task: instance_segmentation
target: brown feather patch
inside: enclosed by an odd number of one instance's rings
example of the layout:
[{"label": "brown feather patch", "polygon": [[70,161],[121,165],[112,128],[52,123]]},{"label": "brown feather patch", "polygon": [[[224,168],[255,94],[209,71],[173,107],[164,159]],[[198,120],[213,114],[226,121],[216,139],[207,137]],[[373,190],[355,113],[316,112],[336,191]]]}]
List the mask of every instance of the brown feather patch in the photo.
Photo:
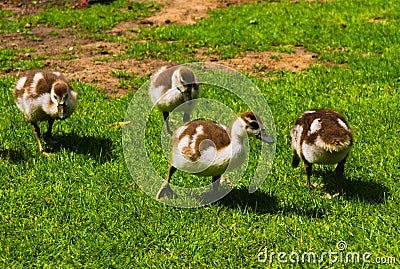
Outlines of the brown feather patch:
[{"label": "brown feather patch", "polygon": [[[318,136],[327,144],[339,146],[343,144],[352,145],[352,134],[349,126],[345,117],[341,114],[337,112],[330,110],[323,110],[315,109],[317,110],[310,110],[315,112],[308,112],[304,113],[296,120],[295,125],[299,125],[303,127],[303,129],[300,140],[300,144],[306,143],[311,144],[315,143]],[[320,119],[321,128],[315,132],[309,134],[313,122],[318,119]],[[346,125],[347,129],[339,123],[338,118]]]},{"label": "brown feather patch", "polygon": [[[182,152],[187,156],[190,156],[190,158],[195,160],[201,156],[201,151],[207,149],[208,147],[215,146],[216,150],[224,148],[230,144],[230,137],[226,129],[225,129],[220,125],[216,123],[208,121],[202,120],[196,120],[186,124],[186,128],[179,135],[178,139],[181,140],[185,137],[189,135],[189,141],[194,144],[194,153],[191,148],[187,147],[182,148]],[[199,134],[198,129],[201,125],[204,131]]]},{"label": "brown feather patch", "polygon": [[[25,73],[26,80],[22,89],[18,90],[14,89],[14,95],[17,97],[22,97],[25,92],[30,96],[34,98],[47,93],[51,92],[52,85],[57,81],[62,81],[66,86],[66,90],[70,89],[73,90],[68,81],[63,75],[49,71],[45,70],[32,70],[34,71],[29,71]],[[34,80],[36,74],[40,73],[44,76],[38,80],[34,91],[32,92],[30,88]]]}]

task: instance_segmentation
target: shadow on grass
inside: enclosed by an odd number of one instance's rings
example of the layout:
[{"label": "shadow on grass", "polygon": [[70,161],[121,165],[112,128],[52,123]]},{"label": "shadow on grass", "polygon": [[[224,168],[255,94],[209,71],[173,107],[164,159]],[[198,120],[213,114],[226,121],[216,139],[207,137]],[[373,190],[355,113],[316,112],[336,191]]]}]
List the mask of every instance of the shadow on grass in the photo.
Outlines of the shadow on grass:
[{"label": "shadow on grass", "polygon": [[0,149],[0,158],[9,160],[10,162],[15,163],[20,163],[26,161],[26,158],[24,152],[19,150],[7,149]]},{"label": "shadow on grass", "polygon": [[378,204],[383,202],[389,194],[390,196],[389,190],[387,187],[377,182],[365,181],[361,178],[347,178],[344,182],[344,198],[351,200],[359,200],[373,204]]},{"label": "shadow on grass", "polygon": [[[389,189],[385,186],[379,183],[375,182],[365,181],[361,178],[354,179],[354,178],[345,177],[343,184],[343,198],[349,200],[359,200],[361,201],[375,204],[383,202],[385,198],[389,193]],[[322,178],[323,182],[326,186],[322,189],[325,191],[332,194],[336,192],[336,181],[334,169],[331,171],[325,170],[313,171],[314,176]]]},{"label": "shadow on grass", "polygon": [[222,205],[233,209],[238,208],[242,211],[248,211],[253,212],[257,214],[277,214],[289,216],[294,214],[299,215],[305,216],[313,218],[323,218],[326,214],[326,210],[321,207],[315,207],[310,201],[310,204],[292,204],[280,205],[276,197],[262,192],[258,190],[253,193],[249,193],[247,189],[242,188],[240,189],[234,189],[226,196],[221,200],[218,203]]},{"label": "shadow on grass", "polygon": [[253,193],[249,193],[247,188],[240,188],[238,189],[234,188],[231,192],[222,199],[217,202],[224,206],[231,208],[238,208],[243,211],[245,210],[252,211],[259,214],[265,214],[270,213],[272,214],[277,212],[278,202],[276,197],[267,194],[258,190]]},{"label": "shadow on grass", "polygon": [[80,136],[73,133],[62,136],[56,137],[59,143],[59,148],[54,150],[57,151],[60,149],[65,149],[74,152],[78,154],[88,155],[93,158],[100,163],[110,162],[114,155],[114,149],[113,144],[111,139],[107,138],[103,138],[88,136]]}]

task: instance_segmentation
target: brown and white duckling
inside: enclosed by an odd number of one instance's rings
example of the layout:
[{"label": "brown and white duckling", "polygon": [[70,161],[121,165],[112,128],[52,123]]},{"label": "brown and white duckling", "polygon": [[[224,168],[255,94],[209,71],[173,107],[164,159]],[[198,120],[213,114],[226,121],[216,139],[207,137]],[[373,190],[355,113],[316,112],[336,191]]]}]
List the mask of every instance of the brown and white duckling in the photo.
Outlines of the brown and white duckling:
[{"label": "brown and white duckling", "polygon": [[190,101],[199,97],[199,90],[198,81],[192,70],[184,66],[178,66],[168,67],[164,66],[153,76],[149,90],[150,97],[153,103],[163,114],[168,133],[172,135],[168,121],[169,113],[171,112],[180,105],[185,104],[176,111],[184,111],[183,121],[187,122],[191,120],[189,115],[193,108],[194,102]]},{"label": "brown and white duckling", "polygon": [[297,167],[301,159],[303,160],[305,167],[307,178],[307,185],[310,186],[310,179],[312,172],[312,164],[338,164],[335,170],[337,183],[337,192],[340,196],[342,192],[343,175],[344,171],[344,165],[353,143],[352,132],[344,116],[337,112],[330,110],[323,110],[317,109],[304,112],[295,122],[294,126],[290,133],[291,139],[291,146],[293,151],[292,166]]},{"label": "brown and white duckling", "polygon": [[274,144],[274,139],[267,133],[259,116],[251,112],[246,112],[238,115],[233,122],[230,130],[225,126],[214,122],[203,120],[195,120],[187,123],[176,130],[173,136],[173,145],[171,162],[168,171],[166,180],[160,189],[157,194],[156,199],[160,200],[163,196],[176,197],[176,195],[170,187],[169,183],[174,172],[178,169],[203,177],[212,176],[213,188],[214,192],[217,192],[220,180],[223,173],[234,169],[241,165],[245,158],[246,152],[245,140],[247,136],[253,136],[264,142],[270,144]]},{"label": "brown and white duckling", "polygon": [[23,112],[25,119],[32,124],[32,130],[40,150],[43,154],[48,155],[44,151],[40,141],[40,129],[36,122],[43,121],[48,121],[48,129],[44,136],[44,138],[47,142],[56,143],[52,136],[52,127],[55,120],[60,119],[62,120],[68,118],[73,112],[75,110],[77,98],[77,93],[71,86],[65,77],[58,72],[44,71],[29,71],[26,75],[21,77],[16,83],[14,90],[13,89],[14,98],[19,109]]}]

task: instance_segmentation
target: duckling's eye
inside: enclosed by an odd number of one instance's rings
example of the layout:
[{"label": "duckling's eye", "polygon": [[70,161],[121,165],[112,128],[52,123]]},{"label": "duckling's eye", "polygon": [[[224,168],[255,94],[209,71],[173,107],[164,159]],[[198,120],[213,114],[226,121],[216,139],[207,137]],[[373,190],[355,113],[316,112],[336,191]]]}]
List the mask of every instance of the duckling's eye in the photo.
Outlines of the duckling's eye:
[{"label": "duckling's eye", "polygon": [[255,121],[253,121],[249,123],[250,127],[252,127],[254,129],[258,129],[259,128],[259,124]]},{"label": "duckling's eye", "polygon": [[53,94],[52,97],[53,99],[58,101],[59,99],[59,97],[55,94]]}]

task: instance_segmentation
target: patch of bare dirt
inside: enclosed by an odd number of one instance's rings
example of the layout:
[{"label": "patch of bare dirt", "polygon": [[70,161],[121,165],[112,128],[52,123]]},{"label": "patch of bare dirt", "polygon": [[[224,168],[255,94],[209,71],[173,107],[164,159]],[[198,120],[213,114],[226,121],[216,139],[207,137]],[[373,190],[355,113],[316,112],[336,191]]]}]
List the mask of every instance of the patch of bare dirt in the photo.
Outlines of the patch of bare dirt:
[{"label": "patch of bare dirt", "polygon": [[75,5],[74,4],[78,2],[74,0],[35,0],[37,1],[29,0],[5,0],[0,2],[0,10],[9,10],[20,16],[24,16],[36,14],[42,11],[42,6],[46,4],[49,4],[61,6],[67,4]]},{"label": "patch of bare dirt", "polygon": [[[46,58],[45,63],[45,69],[53,70],[62,72],[68,79],[93,84],[107,91],[105,92],[122,94],[128,90],[118,86],[119,78],[111,75],[111,71],[123,71],[141,76],[151,75],[161,66],[168,63],[158,59],[147,59],[143,60],[127,59],[118,59],[114,57],[118,54],[123,54],[128,47],[121,43],[113,43],[81,38],[67,29],[57,29],[42,27],[31,29],[33,35],[30,36],[18,33],[8,34],[3,34],[0,44],[0,48],[34,48],[33,52],[17,54],[20,59],[28,59],[43,56]],[[19,70],[3,70],[2,74],[17,74]],[[48,33],[57,33],[56,35]],[[32,36],[36,37],[31,40]]]},{"label": "patch of bare dirt", "polygon": [[162,10],[155,15],[145,20],[144,21],[150,24],[161,25],[172,23],[181,24],[194,24],[200,19],[208,16],[208,11],[216,9],[225,8],[231,5],[236,5],[250,3],[256,3],[256,0],[189,0],[173,0],[175,1],[167,0],[157,0],[163,6]]},{"label": "patch of bare dirt", "polygon": [[296,73],[306,68],[315,63],[316,54],[309,52],[304,47],[298,46],[294,48],[294,53],[288,53],[272,52],[268,51],[264,52],[250,52],[241,57],[231,59],[217,60],[212,56],[199,56],[200,59],[206,62],[210,61],[227,66],[240,71],[244,71],[255,76],[262,77],[268,72],[280,69],[285,69]]},{"label": "patch of bare dirt", "polygon": [[[122,43],[102,42],[81,37],[67,29],[55,29],[42,26],[34,27],[27,25],[32,35],[18,33],[6,34],[0,34],[0,48],[33,48],[35,51],[16,55],[21,59],[27,59],[39,56],[44,56],[46,65],[44,69],[60,71],[66,75],[69,79],[96,85],[112,95],[120,95],[135,89],[124,89],[118,86],[120,79],[112,75],[111,71],[122,71],[142,77],[153,74],[161,66],[171,64],[162,60],[149,58],[144,60],[126,59],[120,59],[114,56],[125,53],[128,47]],[[244,71],[255,76],[264,77],[266,72],[278,69],[286,69],[296,73],[314,63],[314,54],[307,51],[302,47],[295,47],[295,52],[290,54],[273,52],[264,52],[258,53],[250,52],[239,58],[223,60],[219,60],[217,55],[208,55],[205,49],[200,49],[197,56],[198,60],[205,62],[211,61],[217,64],[225,65],[240,71]],[[122,23],[108,32],[118,35],[125,35],[136,34],[130,29],[136,29],[144,23],[158,25],[169,23],[194,23],[200,18],[207,16],[207,12],[212,9],[225,7],[232,4],[241,4],[255,1],[247,0],[178,0],[174,1],[158,0],[164,6],[158,14],[143,21],[132,21]],[[13,4],[3,1],[0,7],[15,9],[26,9],[27,1],[23,6],[13,0]],[[18,74],[19,70],[0,70],[2,75]]]}]

